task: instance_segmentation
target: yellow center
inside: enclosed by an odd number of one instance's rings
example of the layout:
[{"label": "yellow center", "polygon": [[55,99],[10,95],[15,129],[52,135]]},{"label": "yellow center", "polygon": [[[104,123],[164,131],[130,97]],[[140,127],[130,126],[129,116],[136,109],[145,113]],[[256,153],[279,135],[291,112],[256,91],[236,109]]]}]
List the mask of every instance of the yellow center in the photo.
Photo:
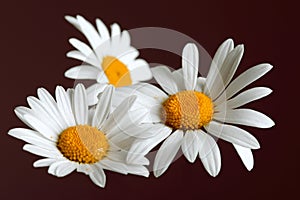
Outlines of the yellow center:
[{"label": "yellow center", "polygon": [[79,125],[71,127],[64,130],[59,136],[57,144],[58,148],[65,157],[72,161],[83,163],[90,163],[88,164],[94,163],[102,159],[107,153],[109,146],[106,136],[100,131],[96,127],[92,127],[88,125]]},{"label": "yellow center", "polygon": [[127,69],[126,65],[116,58],[111,56],[105,56],[101,65],[102,65],[102,69],[103,69],[109,81],[109,83],[117,87],[127,86],[132,84],[132,82],[128,68]]},{"label": "yellow center", "polygon": [[171,127],[174,129],[191,130],[200,129],[204,125],[210,122],[212,118],[214,110],[213,109],[213,104],[210,98],[204,94],[200,92],[194,91],[182,91],[170,96],[163,104],[163,108],[162,117],[166,125]]}]

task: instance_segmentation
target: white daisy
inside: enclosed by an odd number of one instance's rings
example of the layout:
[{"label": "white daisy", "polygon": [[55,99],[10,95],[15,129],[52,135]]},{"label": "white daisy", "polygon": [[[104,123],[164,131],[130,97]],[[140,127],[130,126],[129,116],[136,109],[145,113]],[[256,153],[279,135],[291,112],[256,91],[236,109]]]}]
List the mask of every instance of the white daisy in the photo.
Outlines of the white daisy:
[{"label": "white daisy", "polygon": [[114,90],[112,86],[107,87],[100,97],[95,110],[88,110],[86,90],[82,84],[78,84],[75,89],[68,89],[66,92],[61,86],[57,86],[55,93],[56,100],[43,88],[38,88],[38,98],[30,96],[27,99],[30,108],[22,106],[15,108],[15,114],[32,129],[20,128],[15,128],[10,130],[8,134],[29,143],[24,145],[23,149],[31,153],[41,156],[46,158],[35,161],[33,167],[49,167],[48,172],[53,175],[60,177],[66,176],[76,169],[78,172],[82,172],[89,176],[94,183],[100,187],[104,187],[106,182],[106,177],[103,169],[125,174],[129,173],[148,177],[149,171],[142,165],[147,165],[149,161],[145,157],[141,157],[137,160],[130,162],[126,162],[127,154],[133,139],[127,132],[135,133],[138,129],[131,128],[138,126],[140,120],[142,120],[141,113],[127,113],[137,98],[134,96],[129,97],[122,102],[118,108],[111,112],[111,98]]},{"label": "white daisy", "polygon": [[73,50],[67,53],[68,57],[74,58],[84,62],[84,64],[74,67],[66,71],[64,76],[74,79],[88,79],[95,80],[98,82],[87,89],[89,105],[94,105],[97,101],[97,95],[104,90],[105,87],[109,84],[119,87],[131,85],[139,82],[148,80],[152,78],[152,75],[147,62],[142,59],[137,59],[139,54],[138,50],[131,46],[130,41],[130,36],[128,31],[124,30],[121,32],[120,26],[115,23],[111,25],[111,33],[100,19],[96,19],[96,23],[97,31],[93,25],[81,16],[77,15],[76,18],[69,16],[65,16],[66,20],[75,26],[80,31],[84,34],[90,44],[90,46],[75,38],[72,38],[68,41],[78,50]]},{"label": "white daisy", "polygon": [[119,90],[116,95],[125,97],[134,92],[138,97],[140,106],[148,107],[151,117],[143,123],[154,123],[157,127],[158,123],[166,128],[157,133],[156,137],[144,139],[137,139],[132,146],[132,150],[137,154],[129,154],[127,160],[134,160],[139,155],[144,155],[156,145],[166,138],[156,155],[153,168],[155,177],[162,175],[170,165],[180,148],[188,161],[193,163],[198,154],[205,168],[211,176],[215,176],[219,173],[221,166],[221,158],[219,148],[214,138],[219,138],[232,143],[237,152],[248,170],[252,170],[254,162],[251,150],[261,148],[258,142],[249,132],[231,124],[237,124],[261,128],[268,128],[273,126],[274,122],[268,117],[261,113],[250,109],[238,108],[248,103],[266,96],[271,93],[271,89],[264,87],[257,87],[249,89],[237,95],[236,94],[251,83],[259,78],[269,71],[273,67],[269,64],[261,64],[251,68],[232,81],[231,80],[239,64],[243,54],[244,49],[243,45],[239,45],[234,48],[233,41],[229,38],[218,49],[212,61],[208,75],[206,79],[201,77],[197,78],[198,72],[198,61],[199,57],[197,47],[193,44],[187,44],[183,50],[182,69],[171,72],[167,67],[163,66],[152,68],[152,72],[154,77],[165,93],[153,85],[147,84],[141,84]]}]

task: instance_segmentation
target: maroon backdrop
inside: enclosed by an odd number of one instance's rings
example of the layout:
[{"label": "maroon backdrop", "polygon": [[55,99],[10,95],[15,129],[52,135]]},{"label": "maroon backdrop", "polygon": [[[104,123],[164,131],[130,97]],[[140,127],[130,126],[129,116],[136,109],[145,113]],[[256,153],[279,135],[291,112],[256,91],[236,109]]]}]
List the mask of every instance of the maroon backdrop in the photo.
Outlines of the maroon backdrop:
[{"label": "maroon backdrop", "polygon": [[[299,35],[298,27],[297,8],[288,1],[281,2],[268,0],[264,1],[219,1],[209,0],[200,2],[186,1],[163,3],[159,1],[137,1],[133,3],[126,1],[63,1],[36,1],[28,0],[21,2],[11,1],[1,4],[1,38],[0,54],[1,62],[1,87],[0,156],[1,160],[0,199],[54,199],[61,198],[114,199],[118,198],[147,199],[177,198],[208,199],[253,199],[283,197],[289,198],[296,193],[299,165],[299,133],[297,129],[298,119],[292,116],[297,112],[296,102],[297,98],[291,98],[290,94],[297,95],[299,90],[292,91],[299,84],[293,69],[297,68],[299,56],[294,36]],[[93,22],[96,17],[102,18],[107,25],[117,21],[125,29],[150,26],[174,29],[190,36],[196,40],[212,55],[220,43],[228,37],[234,38],[235,43],[245,43],[245,54],[237,73],[239,74],[251,66],[263,62],[271,62],[274,66],[273,70],[253,85],[271,87],[274,91],[269,97],[250,104],[249,107],[263,111],[275,120],[277,126],[266,130],[247,128],[261,142],[261,150],[254,151],[255,163],[254,171],[248,172],[230,144],[218,140],[222,156],[222,171],[216,178],[210,177],[205,171],[199,159],[192,165],[183,158],[176,160],[164,175],[157,179],[151,175],[148,179],[131,175],[125,176],[107,171],[107,183],[105,189],[98,188],[85,175],[74,173],[64,178],[58,178],[48,175],[46,168],[33,169],[32,164],[38,157],[21,150],[23,142],[8,136],[7,131],[14,127],[25,127],[13,113],[14,106],[27,105],[25,98],[29,95],[36,95],[36,88],[43,86],[53,93],[55,86],[59,84],[65,87],[72,87],[74,82],[63,77],[65,70],[79,62],[66,58],[65,53],[72,48],[67,40],[72,36],[83,38],[81,34],[63,19],[66,14],[81,14]],[[158,62],[178,67],[180,63],[180,57],[168,53],[143,50],[141,56],[152,62]]]}]

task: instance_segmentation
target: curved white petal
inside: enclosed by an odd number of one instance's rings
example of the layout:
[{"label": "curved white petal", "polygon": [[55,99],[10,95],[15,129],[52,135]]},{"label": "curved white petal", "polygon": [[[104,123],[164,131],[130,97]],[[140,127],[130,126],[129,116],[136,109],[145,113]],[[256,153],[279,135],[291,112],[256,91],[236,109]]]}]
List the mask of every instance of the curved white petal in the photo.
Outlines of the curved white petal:
[{"label": "curved white petal", "polygon": [[23,150],[30,152],[30,153],[44,157],[53,158],[57,158],[61,156],[61,155],[58,151],[57,149],[57,151],[51,150],[52,151],[44,149],[37,146],[35,146],[30,144],[26,144],[23,146]]},{"label": "curved white petal", "polygon": [[[91,59],[99,61],[98,60],[98,59],[93,50],[87,45],[81,41],[75,38],[71,38],[70,40],[69,38],[69,42],[77,49],[83,54],[87,57],[91,58]],[[100,63],[100,62],[101,61],[97,62]]]},{"label": "curved white petal", "polygon": [[47,167],[51,165],[52,164],[57,161],[57,159],[51,158],[42,158],[44,159],[40,159],[34,162],[33,165],[33,166],[37,168],[38,167]]},{"label": "curved white petal", "polygon": [[[275,124],[272,119],[262,113],[259,112],[254,110],[248,109],[237,109],[233,110],[228,110],[224,113],[220,112],[221,113],[215,113],[214,115],[214,119],[221,121],[228,122],[226,123],[238,124],[255,127],[262,128],[269,128],[275,125]],[[225,114],[225,119],[224,117]]]},{"label": "curved white petal", "polygon": [[[220,71],[216,70],[216,73],[220,73],[215,76],[216,77],[213,81],[210,88],[207,87],[208,90],[206,90],[209,94],[209,95],[212,99],[216,99],[221,93],[221,92],[225,90],[226,86],[228,85],[232,78],[241,60],[244,50],[244,49],[243,45],[239,45],[231,51],[227,56],[219,70]],[[208,77],[206,81],[209,81]]]},{"label": "curved white petal", "polygon": [[56,141],[57,139],[57,135],[61,132],[57,132],[53,129],[47,125],[45,124],[39,119],[35,116],[30,114],[26,114],[25,116],[24,114],[24,118],[30,125],[32,127],[37,131],[43,135],[46,138],[51,141]]},{"label": "curved white petal", "polygon": [[254,87],[256,88],[252,88],[241,93],[235,97],[227,101],[227,107],[233,109],[244,105],[251,102],[262,98],[270,94],[272,91],[271,89],[264,87]]},{"label": "curved white petal", "polygon": [[182,68],[181,68],[177,70],[175,70],[172,72],[173,78],[173,79],[175,82],[177,86],[179,92],[180,91],[186,90],[185,86],[184,81],[183,75]]},{"label": "curved white petal", "polygon": [[139,165],[127,165],[128,169],[128,173],[141,176],[147,177],[149,176],[149,172],[147,168],[143,166]]},{"label": "curved white petal", "polygon": [[9,135],[22,140],[26,142],[45,149],[51,150],[56,149],[56,143],[52,141],[46,139],[40,134],[38,132],[23,128],[13,128],[15,129],[11,129],[8,133]]},{"label": "curved white petal", "polygon": [[204,127],[207,131],[207,132],[215,136],[231,143],[240,145],[241,146],[253,149],[257,149],[261,147],[256,139],[256,138],[246,131],[242,129],[235,126],[227,125],[219,123],[220,122],[211,121],[208,125]]},{"label": "curved white petal", "polygon": [[148,64],[145,60],[141,59],[138,59],[136,60],[127,67],[133,69],[130,69],[130,76],[132,80],[133,84],[139,82],[139,81],[143,81],[150,80],[152,78],[152,74]]},{"label": "curved white petal", "polygon": [[153,76],[157,82],[164,90],[165,91],[169,94],[174,94],[178,92],[178,89],[176,84],[174,80],[173,79],[172,73],[170,71],[166,66],[156,66],[158,67],[151,68],[151,69]]},{"label": "curved white petal", "polygon": [[79,23],[78,23],[76,18],[71,16],[67,16],[69,15],[65,16],[65,19],[76,28],[80,31],[81,31],[81,29]]},{"label": "curved white petal", "polygon": [[144,156],[145,155],[150,151],[157,145],[161,142],[167,137],[169,136],[172,131],[170,128],[163,125],[161,126],[157,126],[157,128],[154,128],[156,134],[155,136],[144,139],[145,138],[135,140],[132,145],[129,151],[127,158],[127,162],[130,163],[131,163],[139,158]]},{"label": "curved white petal", "polygon": [[125,117],[128,113],[128,112],[136,100],[138,98],[135,96],[130,96],[123,100],[121,104],[109,115],[108,119],[104,122],[103,127],[103,131],[107,133],[108,132],[112,131],[112,130],[116,124],[117,125],[122,121],[126,121],[130,119],[125,119]]},{"label": "curved white petal", "polygon": [[186,90],[194,90],[196,85],[198,73],[199,63],[199,54],[198,49],[196,45],[192,43],[188,43],[190,44],[185,45],[182,55],[182,63],[183,75],[185,87]]},{"label": "curved white petal", "polygon": [[81,16],[77,15],[77,20],[81,28],[82,33],[83,33],[89,42],[93,49],[95,49],[101,44],[101,40],[99,35],[98,33],[91,23],[86,20]]},{"label": "curved white petal", "polygon": [[56,102],[52,96],[47,90],[43,88],[39,88],[37,91],[38,96],[40,100],[43,104],[45,109],[48,111],[49,115],[51,115],[51,119],[52,117],[57,123],[63,129],[67,128],[67,125],[60,114],[57,107],[57,103]]},{"label": "curved white petal", "polygon": [[200,142],[198,136],[197,137],[198,132],[190,130],[189,130],[187,131],[186,131],[185,135],[184,135],[181,147],[183,153],[189,162],[193,163],[195,160],[199,151]]},{"label": "curved white petal", "polygon": [[272,69],[272,65],[268,64],[260,64],[251,68],[244,72],[240,75],[234,80],[230,83],[226,89],[226,93],[227,99],[231,98],[234,95],[248,85],[261,77],[265,74]]},{"label": "curved white petal", "polygon": [[102,91],[103,93],[104,89],[109,85],[105,84],[96,83],[92,85],[86,89],[87,94],[88,104],[89,106],[96,105],[94,104],[98,103],[98,96]]},{"label": "curved white petal", "polygon": [[233,145],[241,159],[243,163],[249,172],[250,171],[253,169],[254,164],[254,160],[253,155],[251,149],[247,148],[234,144]]},{"label": "curved white petal", "polygon": [[83,85],[82,84],[78,84],[75,88],[74,97],[74,101],[73,105],[75,113],[75,116],[77,124],[83,125],[87,124],[88,120],[88,112],[87,97],[85,89]]},{"label": "curved white petal", "polygon": [[206,82],[206,78],[202,77],[198,77],[197,82],[195,87],[195,91],[202,92],[203,92],[205,83]]},{"label": "curved white petal", "polygon": [[177,153],[182,143],[183,135],[183,131],[179,130],[177,130],[168,137],[161,146],[158,151],[155,158],[153,168],[153,172],[155,177],[158,177],[162,175],[167,169],[173,160]]},{"label": "curved white petal", "polygon": [[200,130],[197,135],[199,138],[199,156],[201,160],[203,165],[209,174],[214,177],[217,176],[220,171],[221,167],[221,158],[220,151],[217,144],[213,138],[201,130]]},{"label": "curved white petal", "polygon": [[124,174],[128,174],[128,170],[127,166],[123,163],[118,162],[105,158],[103,159],[99,162],[99,166],[100,166],[105,169],[119,173]]},{"label": "curved white petal", "polygon": [[73,126],[75,125],[75,121],[71,105],[70,99],[65,90],[61,86],[57,86],[55,92],[56,99],[57,103],[57,106],[58,110],[65,121],[65,123],[69,126],[67,127]]},{"label": "curved white petal", "polygon": [[27,96],[27,101],[32,110],[35,114],[34,115],[39,119],[46,125],[52,129],[57,133],[61,133],[60,132],[65,129],[58,123],[57,124],[57,120],[54,120],[54,119],[47,110],[48,105],[44,105],[41,101],[34,97],[30,96],[28,98]]},{"label": "curved white petal", "polygon": [[112,86],[107,86],[107,87],[99,97],[99,100],[96,107],[94,115],[92,121],[92,125],[99,128],[100,129],[103,123],[107,118],[110,113],[111,107],[112,96],[114,91],[114,87]]},{"label": "curved white petal", "polygon": [[98,31],[99,35],[100,33],[101,39],[104,42],[108,41],[110,37],[109,32],[106,26],[100,19],[96,19],[96,24]]},{"label": "curved white petal", "polygon": [[94,182],[92,183],[94,183],[98,186],[104,188],[105,186],[106,180],[106,176],[103,169],[97,165],[93,165],[92,167],[92,171],[94,172],[90,173],[89,174],[90,179]]},{"label": "curved white petal", "polygon": [[94,59],[90,57],[86,57],[84,54],[77,50],[71,50],[73,51],[69,51],[66,55],[67,57],[76,59],[92,65],[96,67],[99,67],[100,65],[99,61]]},{"label": "curved white petal", "polygon": [[219,85],[223,85],[222,82],[223,82],[220,73],[220,69],[222,66],[226,57],[227,57],[228,53],[232,51],[234,46],[233,41],[232,39],[228,39],[222,43],[216,52],[212,61],[206,80],[207,80],[206,83],[204,90],[205,93],[211,93],[212,96],[216,96],[216,94],[213,94],[213,88],[215,84],[215,83],[217,80]]},{"label": "curved white petal", "polygon": [[74,79],[89,79],[96,80],[98,75],[100,72],[100,70],[92,66],[88,65],[79,65],[81,66],[76,66],[71,68],[66,71],[64,75],[69,78]]},{"label": "curved white petal", "polygon": [[[66,160],[64,161],[60,161],[60,162],[56,168],[55,172],[57,177],[63,177],[73,172],[76,168],[76,164],[75,163],[68,161],[70,160]],[[51,166],[54,164],[50,165]]]}]

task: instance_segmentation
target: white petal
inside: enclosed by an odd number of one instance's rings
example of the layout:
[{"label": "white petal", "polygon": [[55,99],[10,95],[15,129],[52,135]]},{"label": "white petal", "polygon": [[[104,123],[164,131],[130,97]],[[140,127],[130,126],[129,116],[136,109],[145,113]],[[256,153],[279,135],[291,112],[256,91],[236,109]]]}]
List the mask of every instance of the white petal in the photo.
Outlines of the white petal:
[{"label": "white petal", "polygon": [[[69,42],[77,49],[87,57],[88,57],[94,60],[98,60],[98,59],[91,48],[87,45],[81,41],[75,38],[71,38],[70,40],[69,38]],[[99,61],[98,63],[100,63]]]},{"label": "white petal", "polygon": [[128,173],[127,170],[128,172],[127,166],[123,163],[118,162],[105,158],[101,160],[99,164],[105,169],[119,173],[123,174],[127,174]]},{"label": "white petal", "polygon": [[107,86],[107,84],[102,84],[96,83],[92,85],[86,89],[88,101],[88,104],[89,106],[94,105],[97,103],[98,103],[98,96]]},{"label": "white petal", "polygon": [[69,15],[65,16],[65,19],[76,28],[81,31],[81,29],[79,23],[78,24],[77,19],[71,16],[67,16]]},{"label": "white petal", "polygon": [[52,164],[57,161],[57,159],[49,158],[42,158],[44,159],[40,159],[34,162],[33,165],[35,167],[47,167],[51,165]]},{"label": "white petal", "polygon": [[82,84],[78,84],[75,89],[74,96],[74,105],[73,105],[75,113],[76,120],[77,124],[85,125],[88,121],[88,112],[87,97],[85,89],[83,85]]},{"label": "white petal", "polygon": [[178,92],[178,89],[176,84],[174,80],[173,79],[172,73],[170,71],[166,66],[156,66],[158,67],[151,68],[151,70],[155,79],[160,86],[169,94],[174,94]]},{"label": "white petal", "polygon": [[194,131],[188,130],[185,134],[183,138],[183,140],[181,148],[183,153],[189,162],[193,163],[195,160],[199,151],[199,146],[200,146],[198,137],[196,132]]},{"label": "white petal", "polygon": [[49,140],[54,141],[58,140],[57,139],[57,135],[61,132],[55,132],[55,130],[45,124],[41,121],[35,116],[30,114],[26,114],[25,116],[24,114],[24,119],[37,131],[43,135],[43,136]]},{"label": "white petal", "polygon": [[220,45],[220,46],[215,54],[210,67],[206,80],[207,80],[205,89],[205,93],[211,93],[213,97],[217,95],[213,94],[213,88],[215,84],[216,81],[221,82],[220,85],[223,82],[220,74],[220,69],[222,66],[226,57],[227,57],[228,53],[233,50],[233,46],[234,46],[232,39],[228,39]]},{"label": "white petal", "polygon": [[60,133],[63,129],[51,116],[47,111],[46,107],[48,107],[48,105],[46,105],[44,106],[37,98],[30,96],[26,98],[28,99],[27,100],[29,105],[32,109],[32,110],[35,114],[34,115],[39,119],[46,125],[52,129],[57,133]]},{"label": "white petal", "polygon": [[209,133],[215,136],[231,143],[240,145],[241,146],[253,149],[257,149],[261,147],[256,139],[256,138],[246,131],[242,129],[235,126],[228,125],[217,123],[219,122],[211,121],[205,128],[208,132]]},{"label": "white petal", "polygon": [[233,109],[244,105],[251,102],[262,98],[270,94],[272,91],[271,89],[264,87],[254,87],[256,88],[252,88],[241,93],[235,97],[227,101],[227,107]]},{"label": "white petal", "polygon": [[[146,110],[128,111],[128,109],[126,114],[122,114],[120,111],[119,106],[109,117],[103,126],[103,132],[104,130],[107,135],[107,139],[108,138],[117,145],[123,141],[123,140],[128,139],[130,138],[135,139],[140,136],[139,135],[139,129],[142,127],[141,122],[143,119],[147,114]],[[121,117],[115,117],[113,116],[118,116],[118,113],[120,113]],[[123,111],[126,111],[125,107]]]},{"label": "white petal", "polygon": [[149,172],[147,168],[143,166],[137,165],[127,165],[128,167],[128,173],[141,176],[147,177],[149,176]]},{"label": "white petal", "polygon": [[100,19],[96,19],[96,25],[99,33],[101,37],[101,40],[104,42],[108,40],[109,40],[110,36],[109,37],[109,32],[106,26]]},{"label": "white petal", "polygon": [[47,149],[49,150],[56,149],[56,145],[55,142],[45,139],[42,135],[38,133],[38,132],[23,128],[14,128],[9,131],[8,134],[14,137],[22,140],[28,143],[32,144],[41,148]]},{"label": "white petal", "polygon": [[67,77],[73,79],[89,79],[96,80],[98,75],[100,72],[100,70],[92,66],[88,65],[82,65],[74,67],[73,67],[69,69],[65,72],[65,77]]},{"label": "white petal", "polygon": [[91,23],[90,23],[81,16],[77,16],[77,19],[79,24],[81,28],[82,33],[83,33],[88,40],[91,45],[93,49],[95,49],[101,44],[101,40],[99,35],[98,33]]},{"label": "white petal", "polygon": [[149,65],[145,60],[139,59],[136,60],[127,67],[134,68],[130,70],[130,75],[133,83],[137,83],[135,82],[150,80],[152,78],[152,74],[150,68],[149,69]]},{"label": "white petal", "polygon": [[[228,122],[226,123],[238,124],[255,127],[262,128],[269,128],[275,125],[275,123],[267,116],[257,111],[249,109],[236,109],[234,110],[227,110],[226,112],[222,113],[215,113],[214,115],[214,119],[221,121]],[[225,114],[225,120],[224,117],[223,117]]]},{"label": "white petal", "polygon": [[[136,100],[136,96],[131,96],[127,98],[112,112],[108,119],[104,122],[103,127],[103,131],[107,133],[108,133],[114,130],[114,128],[119,128],[114,126],[119,125],[121,128],[122,123],[128,123],[127,119],[128,120],[131,120],[136,121],[133,119],[128,118],[124,117],[128,114],[128,112]],[[135,123],[131,123],[129,124],[133,124]]]},{"label": "white petal", "polygon": [[194,90],[196,85],[198,73],[199,63],[199,54],[198,49],[196,45],[192,43],[188,43],[190,44],[185,45],[182,55],[182,65],[184,81],[185,86],[186,90]]},{"label": "white petal", "polygon": [[104,188],[105,186],[106,180],[106,176],[103,169],[97,165],[93,165],[92,168],[93,172],[89,174],[90,179],[98,186]]},{"label": "white petal", "polygon": [[76,59],[92,65],[96,67],[99,67],[100,65],[99,61],[94,59],[90,57],[85,56],[84,54],[79,51],[75,50],[71,50],[73,51],[69,51],[66,55],[67,57]]},{"label": "white petal", "polygon": [[217,144],[213,138],[207,134],[200,130],[197,135],[199,138],[200,143],[199,148],[199,156],[201,160],[203,165],[209,174],[214,177],[217,176],[220,171],[221,167],[221,158],[220,151]]},{"label": "white petal", "polygon": [[130,149],[127,157],[127,161],[128,163],[132,163],[133,162],[139,158],[144,156],[145,155],[156,146],[161,142],[167,137],[169,136],[172,131],[170,128],[163,125],[159,126],[155,126],[158,128],[154,128],[156,135],[152,137],[145,139],[144,138],[135,140],[132,145]]},{"label": "white petal", "polygon": [[56,168],[56,176],[59,177],[63,177],[73,172],[76,168],[76,164],[72,162],[68,161],[70,160],[64,160],[66,161],[61,161],[59,165]]},{"label": "white petal", "polygon": [[57,104],[57,106],[61,116],[64,118],[65,122],[68,126],[68,127],[73,126],[75,125],[75,121],[71,105],[70,99],[65,90],[61,86],[57,86],[56,89],[55,93]]},{"label": "white petal", "polygon": [[178,90],[178,91],[182,91],[187,89],[185,87],[183,75],[182,68],[181,68],[177,70],[175,70],[172,72],[173,78],[173,79],[176,83]]},{"label": "white petal", "polygon": [[[209,88],[207,89],[209,89],[208,93],[212,99],[216,99],[220,94],[224,90],[231,80],[241,60],[244,50],[244,49],[243,45],[238,45],[236,48],[229,53],[224,61],[223,65],[218,69],[220,70],[215,73],[220,73],[220,77],[216,77],[219,75],[217,75],[211,86],[213,87]],[[208,77],[207,80],[208,82]]]},{"label": "white petal", "polygon": [[29,127],[33,129],[35,129],[24,119],[24,115],[27,114],[32,114],[33,112],[32,110],[24,106],[19,106],[15,108],[14,111],[18,118]]},{"label": "white petal", "polygon": [[232,51],[234,47],[234,43],[232,39],[228,38],[230,39],[225,40],[220,46],[216,52],[213,58],[212,63],[213,64],[218,67],[218,68],[222,66],[228,54]]},{"label": "white petal", "polygon": [[195,87],[195,91],[202,92],[204,90],[204,86],[206,81],[206,79],[202,77],[199,77],[197,80],[196,86]]},{"label": "white petal", "polygon": [[33,145],[27,144],[23,146],[23,150],[30,152],[30,153],[44,157],[53,158],[57,158],[61,156],[61,154],[57,151],[59,150],[55,151],[52,151],[41,148]]},{"label": "white petal", "polygon": [[99,101],[97,104],[94,116],[92,121],[92,125],[99,128],[100,129],[103,123],[107,118],[110,113],[111,107],[111,101],[114,90],[114,87],[112,86],[107,86],[107,87],[99,97]]},{"label": "white petal", "polygon": [[254,164],[254,160],[253,155],[251,151],[251,149],[247,148],[234,144],[233,145],[241,159],[248,171],[251,171],[253,168]]},{"label": "white petal", "polygon": [[261,77],[273,68],[272,67],[270,64],[260,64],[258,65],[253,67],[244,72],[234,80],[231,83],[228,87],[227,86],[226,93],[227,99],[231,98],[234,95],[248,85]]},{"label": "white petal", "polygon": [[62,177],[67,175],[71,173],[71,172],[75,170],[75,165],[73,164],[68,160],[64,159],[65,160],[62,160],[52,163],[48,169],[48,173],[58,177]]},{"label": "white petal", "polygon": [[57,122],[62,129],[64,129],[68,126],[67,125],[64,121],[58,110],[57,105],[54,99],[51,95],[47,90],[43,88],[39,88],[37,91],[38,96],[41,102],[43,103],[44,107],[55,121]]},{"label": "white petal", "polygon": [[183,131],[179,130],[177,130],[168,137],[161,146],[156,155],[153,167],[153,172],[155,177],[159,177],[161,175],[165,172],[173,160],[177,153],[182,143],[183,135]]}]

